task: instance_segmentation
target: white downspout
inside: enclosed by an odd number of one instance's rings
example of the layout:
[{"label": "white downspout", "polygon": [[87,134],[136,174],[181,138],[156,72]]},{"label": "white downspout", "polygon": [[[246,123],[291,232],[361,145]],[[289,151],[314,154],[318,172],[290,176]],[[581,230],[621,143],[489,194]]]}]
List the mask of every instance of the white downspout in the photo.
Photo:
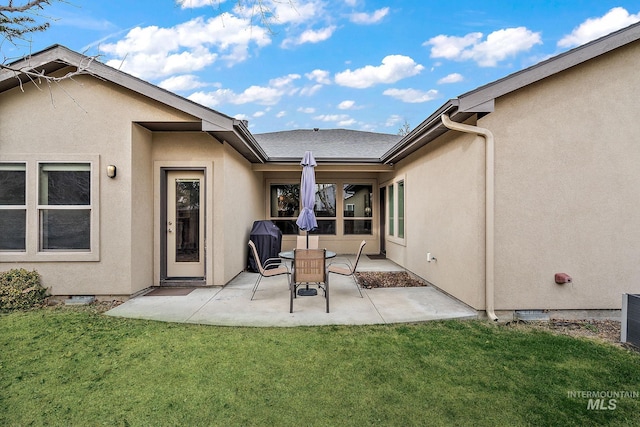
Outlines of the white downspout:
[{"label": "white downspout", "polygon": [[452,130],[479,135],[485,139],[486,154],[485,169],[485,303],[487,316],[494,321],[499,320],[494,312],[494,198],[494,138],[492,133],[487,129],[475,126],[454,122],[445,114],[441,114],[441,120],[445,127]]}]

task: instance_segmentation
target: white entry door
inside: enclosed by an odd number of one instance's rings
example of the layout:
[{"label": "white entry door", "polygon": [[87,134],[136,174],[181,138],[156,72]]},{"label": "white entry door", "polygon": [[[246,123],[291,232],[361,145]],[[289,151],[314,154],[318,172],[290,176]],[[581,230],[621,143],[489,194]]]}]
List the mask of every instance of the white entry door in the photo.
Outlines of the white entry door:
[{"label": "white entry door", "polygon": [[204,171],[167,171],[167,195],[166,254],[167,278],[201,278],[205,276],[204,265],[205,254],[204,249]]}]

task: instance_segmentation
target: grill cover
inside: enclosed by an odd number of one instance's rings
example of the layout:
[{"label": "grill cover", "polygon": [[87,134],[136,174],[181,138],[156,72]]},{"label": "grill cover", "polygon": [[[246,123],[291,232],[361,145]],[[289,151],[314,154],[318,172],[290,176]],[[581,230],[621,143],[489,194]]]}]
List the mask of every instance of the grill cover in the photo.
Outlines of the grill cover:
[{"label": "grill cover", "polygon": [[[277,258],[279,253],[281,250],[282,234],[279,228],[272,222],[267,220],[255,221],[250,234],[250,240],[253,241],[256,246],[258,254],[263,265],[268,258]],[[249,271],[258,272],[258,268],[252,252],[253,251],[249,250],[247,267]],[[271,267],[275,268],[276,266]]]}]

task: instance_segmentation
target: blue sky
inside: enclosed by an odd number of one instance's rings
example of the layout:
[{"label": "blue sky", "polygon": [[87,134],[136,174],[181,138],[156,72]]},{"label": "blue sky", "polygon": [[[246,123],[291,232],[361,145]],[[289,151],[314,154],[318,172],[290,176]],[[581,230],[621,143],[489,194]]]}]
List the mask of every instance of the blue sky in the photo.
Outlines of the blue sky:
[{"label": "blue sky", "polygon": [[69,0],[47,7],[41,14],[54,19],[48,32],[34,34],[31,43],[20,42],[18,46],[0,45],[5,62],[58,43],[89,55],[100,55],[101,61],[228,115],[249,121],[252,133],[311,128],[343,128],[396,134],[406,121],[413,128],[449,99],[640,20],[640,7],[636,1],[471,1],[441,2],[422,0],[409,1],[337,0],[263,0],[269,17],[267,26],[258,16],[253,0],[241,1],[246,6],[239,10],[237,0],[91,0]]}]

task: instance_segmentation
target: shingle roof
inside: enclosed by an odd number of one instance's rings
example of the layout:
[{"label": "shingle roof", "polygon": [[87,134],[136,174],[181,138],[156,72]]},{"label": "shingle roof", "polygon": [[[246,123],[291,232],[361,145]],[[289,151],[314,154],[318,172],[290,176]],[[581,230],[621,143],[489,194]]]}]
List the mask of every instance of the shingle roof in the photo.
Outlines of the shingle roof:
[{"label": "shingle roof", "polygon": [[283,162],[294,161],[299,162],[306,150],[312,151],[317,161],[346,162],[380,162],[381,156],[403,138],[399,135],[340,129],[299,129],[297,130],[285,131],[257,134],[253,134],[256,140],[266,153],[269,161],[279,161]]}]

